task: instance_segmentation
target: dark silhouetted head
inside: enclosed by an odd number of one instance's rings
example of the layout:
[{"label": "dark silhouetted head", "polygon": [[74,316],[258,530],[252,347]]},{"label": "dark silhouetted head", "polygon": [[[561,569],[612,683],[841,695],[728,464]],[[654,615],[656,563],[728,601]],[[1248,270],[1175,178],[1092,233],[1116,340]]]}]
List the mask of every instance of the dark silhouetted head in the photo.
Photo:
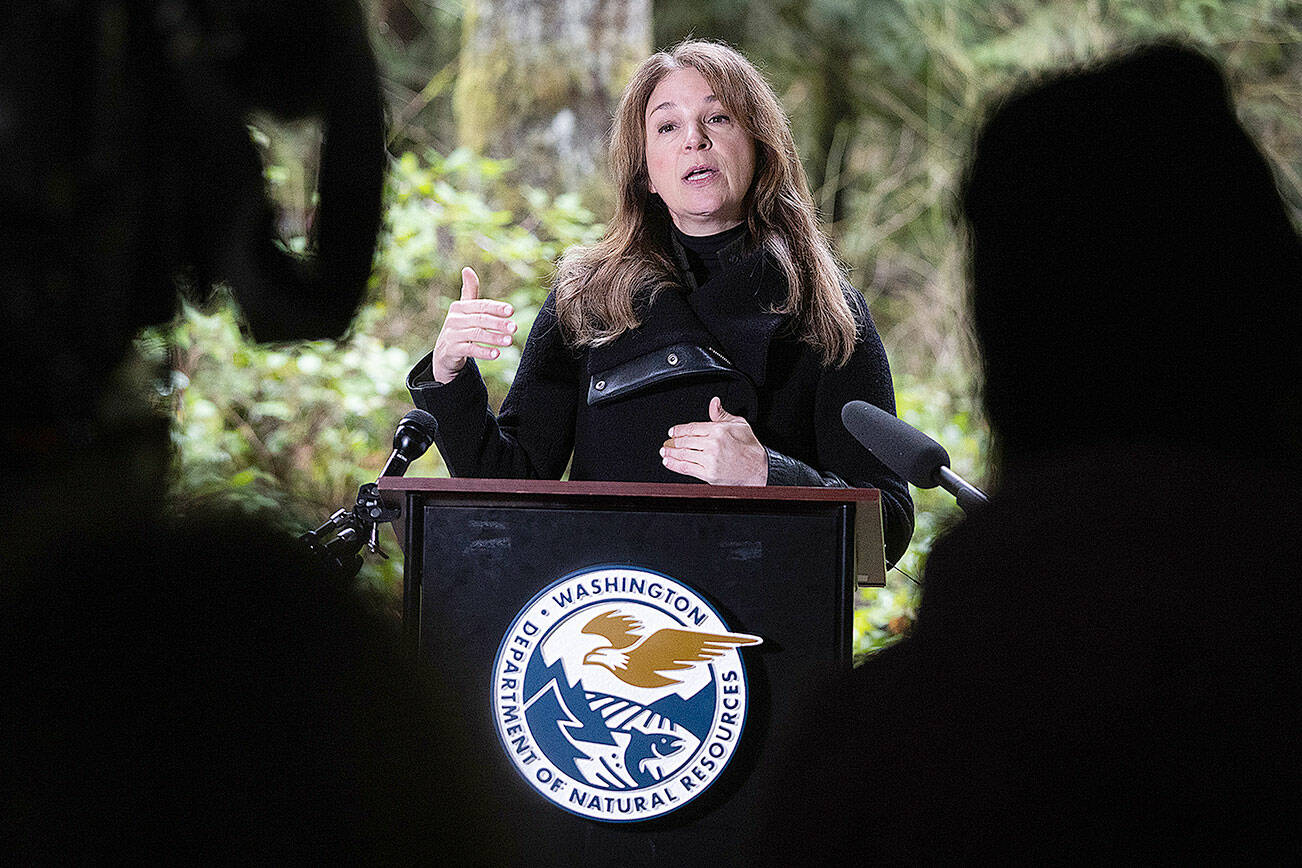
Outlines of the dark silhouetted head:
[{"label": "dark silhouetted head", "polygon": [[996,105],[980,130],[960,196],[969,233],[972,311],[985,367],[986,407],[1004,459],[1010,463],[1045,450],[1128,442],[1171,443],[1238,451],[1280,445],[1298,430],[1292,383],[1299,373],[1297,343],[1302,250],[1267,161],[1238,122],[1220,67],[1205,55],[1181,44],[1161,43],[1138,48],[1093,65],[1071,69],[1023,86]]},{"label": "dark silhouetted head", "polygon": [[[112,408],[100,406],[111,390],[113,373],[141,327],[170,321],[177,309],[178,281],[201,301],[219,284],[231,288],[254,338],[273,341],[340,336],[348,326],[365,292],[379,227],[385,154],[382,104],[364,16],[356,0],[309,0],[264,4],[214,0],[52,0],[11,0],[0,15],[0,341],[5,361],[5,410],[0,415],[0,465],[7,473],[62,460]],[[284,118],[319,120],[323,131],[319,193],[307,257],[290,257],[274,235],[274,212],[264,195],[261,163],[245,125],[255,109]]]}]

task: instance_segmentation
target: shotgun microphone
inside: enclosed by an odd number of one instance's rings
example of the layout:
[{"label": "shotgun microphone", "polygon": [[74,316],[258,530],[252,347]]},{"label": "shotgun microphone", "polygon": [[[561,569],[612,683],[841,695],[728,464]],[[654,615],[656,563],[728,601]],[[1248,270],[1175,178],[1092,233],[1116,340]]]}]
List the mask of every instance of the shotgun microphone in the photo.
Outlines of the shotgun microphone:
[{"label": "shotgun microphone", "polygon": [[918,488],[933,488],[939,485],[956,497],[959,506],[966,512],[984,505],[990,499],[984,492],[964,480],[950,469],[950,456],[939,443],[886,411],[864,401],[850,401],[842,407],[843,424],[859,443],[892,471]]}]

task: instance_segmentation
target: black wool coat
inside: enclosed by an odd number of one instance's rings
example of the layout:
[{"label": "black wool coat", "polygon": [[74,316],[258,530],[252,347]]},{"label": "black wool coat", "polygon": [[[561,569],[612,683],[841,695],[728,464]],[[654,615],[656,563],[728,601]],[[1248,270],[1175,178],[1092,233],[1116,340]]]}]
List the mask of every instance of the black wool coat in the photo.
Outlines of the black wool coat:
[{"label": "black wool coat", "polygon": [[846,295],[860,328],[852,358],[841,368],[826,367],[816,352],[792,336],[788,319],[769,310],[786,299],[786,282],[779,268],[760,250],[746,252],[740,242],[721,251],[722,270],[698,288],[688,275],[681,290],[664,290],[641,313],[642,324],[601,348],[574,348],[565,341],[557,318],[554,295],[549,295],[534,322],[511,388],[496,417],[489,408],[486,388],[472,359],[448,385],[433,380],[431,353],[420,360],[407,377],[414,403],[438,419],[437,445],[453,476],[496,478],[560,478],[569,464],[571,480],[695,483],[699,480],[665,469],[658,453],[674,424],[708,420],[709,399],[718,395],[726,411],[746,418],[769,457],[768,485],[880,488],[888,559],[895,562],[907,546],[913,527],[913,507],[906,483],[880,463],[846,431],[839,416],[845,402],[862,399],[894,413],[894,395],[887,358],[862,294],[847,286]]}]

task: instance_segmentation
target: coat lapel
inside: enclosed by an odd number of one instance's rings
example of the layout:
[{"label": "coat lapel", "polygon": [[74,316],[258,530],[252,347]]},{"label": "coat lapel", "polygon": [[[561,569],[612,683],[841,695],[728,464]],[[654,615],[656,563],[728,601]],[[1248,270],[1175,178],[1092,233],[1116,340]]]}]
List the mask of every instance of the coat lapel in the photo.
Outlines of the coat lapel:
[{"label": "coat lapel", "polygon": [[686,300],[687,292],[677,289],[663,290],[642,314],[640,326],[621,335],[612,343],[590,350],[588,361],[589,375],[610,369],[658,349],[680,343],[689,343],[708,348],[718,344],[714,336],[702,323]]},{"label": "coat lapel", "polygon": [[588,361],[589,375],[601,372],[660,348],[685,342],[716,350],[726,358],[731,367],[743,373],[757,386],[764,383],[770,343],[787,318],[768,309],[785,301],[785,284],[779,270],[768,262],[762,250],[741,255],[721,273],[694,291],[663,290],[644,313],[639,327],[622,335],[610,344],[590,350]]},{"label": "coat lapel", "polygon": [[765,252],[757,250],[743,256],[688,297],[688,303],[704,327],[718,340],[718,347],[735,368],[743,372],[758,386],[764,384],[770,344],[787,319],[784,315],[771,312],[771,308],[785,302],[785,283],[779,270],[769,262]]}]

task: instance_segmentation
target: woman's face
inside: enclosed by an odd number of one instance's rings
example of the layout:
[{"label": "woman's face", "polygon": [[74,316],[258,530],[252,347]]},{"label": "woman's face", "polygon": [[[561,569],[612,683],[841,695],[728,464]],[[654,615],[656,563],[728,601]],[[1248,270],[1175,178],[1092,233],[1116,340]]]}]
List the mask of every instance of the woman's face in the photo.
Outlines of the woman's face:
[{"label": "woman's face", "polygon": [[658,194],[665,203],[675,225],[688,235],[710,235],[738,225],[746,219],[741,206],[755,174],[755,142],[720,102],[702,75],[692,67],[673,71],[660,81],[649,98],[644,121],[646,139],[645,154],[652,193]]}]

